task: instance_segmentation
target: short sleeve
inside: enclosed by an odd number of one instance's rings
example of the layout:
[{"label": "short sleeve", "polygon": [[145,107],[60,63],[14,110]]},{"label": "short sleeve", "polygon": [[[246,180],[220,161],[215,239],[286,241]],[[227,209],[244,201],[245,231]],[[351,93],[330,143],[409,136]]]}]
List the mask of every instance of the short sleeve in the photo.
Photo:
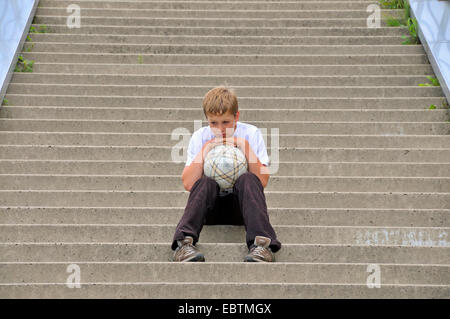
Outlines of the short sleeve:
[{"label": "short sleeve", "polygon": [[187,151],[187,158],[185,166],[189,166],[195,158],[196,155],[201,151],[202,147],[202,141],[201,136],[197,130],[196,132],[194,132],[190,139]]},{"label": "short sleeve", "polygon": [[254,143],[255,147],[254,148],[252,147],[260,162],[264,165],[268,166],[269,164],[269,159],[263,136],[260,130],[258,129],[257,128],[254,139]]}]

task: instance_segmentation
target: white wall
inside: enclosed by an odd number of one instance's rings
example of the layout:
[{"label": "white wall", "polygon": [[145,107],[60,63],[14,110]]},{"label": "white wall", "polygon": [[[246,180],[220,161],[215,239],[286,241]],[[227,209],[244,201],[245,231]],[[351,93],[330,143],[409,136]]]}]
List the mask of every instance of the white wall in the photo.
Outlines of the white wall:
[{"label": "white wall", "polygon": [[2,101],[16,63],[17,59],[27,35],[33,16],[39,0],[0,0],[0,106]]}]

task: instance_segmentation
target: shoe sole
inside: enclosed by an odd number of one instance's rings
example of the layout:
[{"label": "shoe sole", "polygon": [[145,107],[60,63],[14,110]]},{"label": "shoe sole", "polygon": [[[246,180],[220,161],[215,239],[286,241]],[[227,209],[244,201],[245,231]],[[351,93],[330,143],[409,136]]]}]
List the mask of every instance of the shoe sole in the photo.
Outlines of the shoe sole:
[{"label": "shoe sole", "polygon": [[244,262],[267,262],[265,263],[271,262],[275,262],[275,260],[270,261],[266,261],[259,259],[249,256],[246,256],[244,260]]},{"label": "shoe sole", "polygon": [[205,262],[205,258],[203,254],[198,254],[182,261],[183,262]]},{"label": "shoe sole", "polygon": [[265,261],[258,259],[252,257],[246,256],[244,262],[265,262]]}]

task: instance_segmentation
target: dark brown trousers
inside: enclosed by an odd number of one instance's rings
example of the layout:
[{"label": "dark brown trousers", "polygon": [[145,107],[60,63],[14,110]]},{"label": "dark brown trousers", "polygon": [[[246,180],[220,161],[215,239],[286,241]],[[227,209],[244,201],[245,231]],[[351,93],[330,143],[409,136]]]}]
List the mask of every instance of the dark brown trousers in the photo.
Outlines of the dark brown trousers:
[{"label": "dark brown trousers", "polygon": [[171,248],[175,250],[177,246],[177,240],[182,240],[186,236],[191,236],[194,240],[194,245],[199,239],[200,233],[204,225],[244,225],[246,232],[246,244],[249,249],[253,243],[255,236],[263,236],[271,239],[270,247],[274,253],[281,248],[281,242],[278,241],[274,230],[270,223],[267,211],[266,200],[262,183],[254,173],[246,172],[237,179],[233,188],[233,192],[225,196],[218,196],[220,190],[219,186],[215,180],[204,175],[195,182],[191,189],[187,204],[182,217],[176,228]]}]

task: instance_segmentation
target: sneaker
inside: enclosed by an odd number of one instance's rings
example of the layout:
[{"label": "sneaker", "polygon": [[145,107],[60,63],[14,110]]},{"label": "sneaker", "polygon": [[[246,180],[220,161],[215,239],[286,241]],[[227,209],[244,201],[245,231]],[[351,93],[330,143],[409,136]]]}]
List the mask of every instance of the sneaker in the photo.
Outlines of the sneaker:
[{"label": "sneaker", "polygon": [[266,237],[260,236],[256,236],[254,241],[254,245],[250,249],[248,254],[245,258],[244,262],[274,262],[275,258],[269,246],[271,242],[271,239]]},{"label": "sneaker", "polygon": [[178,262],[197,262],[199,261],[204,262],[205,260],[204,255],[198,251],[196,247],[193,244],[193,238],[189,236],[187,236],[181,241],[177,241],[178,245],[174,253],[173,260],[173,261]]}]

